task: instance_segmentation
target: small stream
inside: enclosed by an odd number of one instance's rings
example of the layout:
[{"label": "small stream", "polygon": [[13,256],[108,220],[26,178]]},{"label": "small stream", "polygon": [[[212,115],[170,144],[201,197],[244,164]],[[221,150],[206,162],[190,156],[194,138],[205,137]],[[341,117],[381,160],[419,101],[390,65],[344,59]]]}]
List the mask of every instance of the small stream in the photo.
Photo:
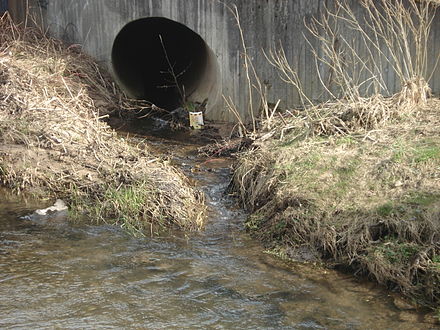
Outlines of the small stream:
[{"label": "small stream", "polygon": [[243,231],[244,214],[223,194],[229,178],[230,159],[205,160],[196,154],[197,144],[191,142],[191,137],[173,136],[186,143],[164,138],[148,136],[153,148],[168,155],[192,177],[206,194],[209,211],[209,221],[204,232],[187,236],[179,233],[167,237],[133,238],[118,228],[102,225],[71,224],[65,216],[52,222],[40,223],[19,218],[43,206],[40,201],[21,199],[0,189],[0,328],[26,329],[43,328],[121,328],[172,329],[191,328],[234,329],[423,329],[436,328],[430,323],[425,323],[425,315],[415,312],[401,311],[395,307],[390,294],[371,283],[359,283],[350,276],[305,265],[285,262],[263,252],[263,248]]}]

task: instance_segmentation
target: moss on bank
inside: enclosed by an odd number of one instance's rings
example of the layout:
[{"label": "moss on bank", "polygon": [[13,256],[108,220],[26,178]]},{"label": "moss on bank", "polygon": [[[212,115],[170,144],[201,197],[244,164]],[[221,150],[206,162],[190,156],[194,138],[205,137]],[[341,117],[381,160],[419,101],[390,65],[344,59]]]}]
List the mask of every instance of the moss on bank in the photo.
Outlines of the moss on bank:
[{"label": "moss on bank", "polygon": [[112,80],[93,61],[74,46],[68,47],[31,29],[23,29],[14,25],[6,14],[0,20],[0,183],[18,192],[25,191],[40,195],[66,199],[77,214],[88,213],[91,217],[120,225],[135,232],[149,232],[155,227],[175,227],[191,230],[200,229],[203,225],[203,196],[191,186],[184,175],[150,153],[146,144],[133,145],[117,135],[102,119],[110,113],[128,109],[140,109],[148,105],[127,99],[117,88]]},{"label": "moss on bank", "polygon": [[[317,119],[310,113],[300,111],[291,118],[285,118],[271,134],[273,138],[257,140],[256,148],[242,155],[236,168],[232,186],[251,213],[247,223],[248,230],[272,248],[281,248],[292,258],[301,260],[304,250],[308,251],[306,259],[316,256],[329,265],[346,267],[358,274],[366,275],[401,292],[423,304],[438,307],[440,302],[440,136],[439,99],[431,99],[425,106],[419,107],[410,112],[390,116],[388,120],[369,126],[355,124],[352,117],[345,117],[343,124],[354,128],[344,132],[324,130],[328,121],[324,115]],[[335,111],[331,117],[337,123]]]}]

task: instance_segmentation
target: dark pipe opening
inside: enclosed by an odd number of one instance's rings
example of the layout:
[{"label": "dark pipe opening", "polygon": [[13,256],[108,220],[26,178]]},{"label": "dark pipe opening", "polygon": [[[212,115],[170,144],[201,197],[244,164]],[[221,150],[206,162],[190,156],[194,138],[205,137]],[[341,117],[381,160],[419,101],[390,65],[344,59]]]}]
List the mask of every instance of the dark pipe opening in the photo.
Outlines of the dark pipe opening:
[{"label": "dark pipe opening", "polygon": [[[171,110],[180,106],[185,99],[191,96],[204,82],[200,80],[207,79],[206,70],[211,70],[209,66],[211,51],[202,38],[196,33],[182,24],[162,17],[150,17],[133,21],[124,26],[115,39],[112,50],[112,62],[114,73],[125,90],[133,97],[146,100],[160,107]],[[177,85],[173,76],[173,72],[177,79]],[[212,77],[208,78],[212,82]]]}]

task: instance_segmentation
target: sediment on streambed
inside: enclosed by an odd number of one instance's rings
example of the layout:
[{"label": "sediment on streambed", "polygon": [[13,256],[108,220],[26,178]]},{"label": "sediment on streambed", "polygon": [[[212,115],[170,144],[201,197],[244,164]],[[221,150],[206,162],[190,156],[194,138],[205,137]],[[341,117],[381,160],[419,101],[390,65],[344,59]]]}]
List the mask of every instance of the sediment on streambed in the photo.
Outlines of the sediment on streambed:
[{"label": "sediment on streambed", "polygon": [[241,156],[235,168],[232,187],[251,214],[246,223],[247,229],[274,251],[295,260],[322,261],[328,265],[348,269],[358,275],[364,275],[401,292],[419,303],[436,308],[440,306],[440,130],[440,99],[433,99],[423,102],[402,103],[402,92],[387,99],[380,96],[362,99],[355,103],[341,100],[294,112],[280,120],[272,120],[272,131],[256,141],[252,149]]},{"label": "sediment on streambed", "polygon": [[150,153],[146,144],[132,145],[115,133],[102,119],[112,112],[128,109],[142,109],[149,105],[128,99],[116,86],[109,76],[91,59],[74,46],[69,47],[30,28],[24,29],[13,24],[6,14],[0,20],[0,183],[19,192],[28,192],[47,197],[62,198],[68,202],[74,214],[117,224],[133,232],[141,233],[163,228],[176,227],[187,230],[197,230],[203,227],[204,211],[203,195],[195,189],[181,172]]}]

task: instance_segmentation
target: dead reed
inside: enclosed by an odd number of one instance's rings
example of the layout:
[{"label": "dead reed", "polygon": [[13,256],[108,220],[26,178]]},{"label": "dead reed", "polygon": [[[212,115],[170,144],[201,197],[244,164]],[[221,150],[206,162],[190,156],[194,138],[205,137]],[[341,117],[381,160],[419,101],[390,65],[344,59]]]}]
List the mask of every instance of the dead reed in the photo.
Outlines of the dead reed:
[{"label": "dead reed", "polygon": [[150,154],[146,144],[133,145],[116,134],[102,119],[113,113],[130,110],[142,111],[150,107],[146,103],[128,99],[102,69],[76,46],[68,47],[34,29],[16,26],[6,14],[0,20],[0,182],[18,192],[31,191],[42,195],[67,199],[76,212],[90,214],[93,218],[115,223],[138,232],[150,231],[154,227],[177,227],[190,230],[200,229],[203,224],[203,196],[190,186],[184,175]]},{"label": "dead reed", "polygon": [[[235,169],[231,186],[245,206],[252,213],[247,222],[248,230],[267,244],[268,248],[282,250],[291,258],[300,259],[304,249],[328,265],[348,269],[359,275],[364,275],[401,292],[421,304],[440,308],[440,148],[439,119],[440,99],[430,99],[429,74],[426,69],[426,47],[434,12],[430,2],[408,1],[376,1],[364,0],[363,4],[366,15],[361,20],[350,8],[347,1],[336,1],[334,7],[328,8],[308,26],[311,34],[321,42],[321,50],[312,50],[318,68],[321,63],[329,68],[332,80],[324,79],[318,69],[316,75],[328,93],[330,101],[316,104],[303,93],[298,71],[290,65],[282,47],[265,55],[278,70],[282,79],[298,91],[303,105],[298,109],[289,109],[282,113],[264,118],[253,149],[241,155]],[[393,93],[387,89],[381,70],[387,61],[400,81],[400,91]],[[369,58],[359,58],[350,38],[343,35],[341,24],[352,33],[356,32],[370,52]]]},{"label": "dead reed", "polygon": [[440,100],[430,100],[427,105],[418,110],[416,119],[405,121],[389,121],[373,129],[359,131],[349,134],[340,134],[333,124],[329,128],[321,122],[307,132],[304,127],[285,132],[283,139],[256,140],[254,149],[242,155],[235,169],[232,190],[238,194],[244,205],[252,214],[246,223],[249,231],[272,248],[281,247],[293,258],[298,258],[296,251],[306,248],[329,264],[348,268],[360,275],[365,275],[396,289],[426,305],[438,306],[440,299],[439,283],[440,279],[440,143],[438,111]]}]

